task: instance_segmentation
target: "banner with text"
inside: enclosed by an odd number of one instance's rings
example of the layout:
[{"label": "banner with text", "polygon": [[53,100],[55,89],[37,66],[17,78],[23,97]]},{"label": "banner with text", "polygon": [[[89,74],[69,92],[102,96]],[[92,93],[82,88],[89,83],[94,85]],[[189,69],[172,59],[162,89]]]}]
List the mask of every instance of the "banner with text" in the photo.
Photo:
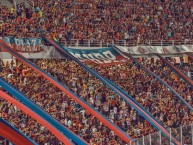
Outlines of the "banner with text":
[{"label": "banner with text", "polygon": [[101,64],[101,63],[110,64],[122,63],[127,61],[127,59],[126,59],[120,54],[112,47],[107,47],[105,48],[66,48],[67,51],[77,58],[82,61],[89,61]]},{"label": "banner with text", "polygon": [[[24,38],[4,37],[0,37],[0,38],[14,49],[29,59],[37,59],[46,58],[51,59],[49,58],[55,59],[53,58],[66,59],[52,46],[46,46],[42,44],[42,42],[41,38]],[[70,48],[65,48],[67,51],[77,58],[82,61],[86,61],[98,63],[103,64],[107,64],[122,63],[127,61],[127,59],[126,59],[112,47],[106,47],[102,48],[96,47],[68,47]],[[178,46],[140,46],[128,47],[116,46],[118,49],[124,52],[129,53],[133,55],[133,57],[156,57],[152,54],[154,53],[158,53],[164,56],[171,57],[181,56],[185,52],[193,52],[193,45],[182,45]],[[0,58],[5,59],[11,59],[12,57],[11,55],[0,47]]]},{"label": "banner with text", "polygon": [[[16,51],[21,52],[34,53],[39,52],[43,50],[42,47],[42,39],[40,38],[23,38],[7,37],[0,37],[0,39],[7,43],[9,46],[13,47]],[[4,51],[2,50],[0,49],[0,51]]]}]

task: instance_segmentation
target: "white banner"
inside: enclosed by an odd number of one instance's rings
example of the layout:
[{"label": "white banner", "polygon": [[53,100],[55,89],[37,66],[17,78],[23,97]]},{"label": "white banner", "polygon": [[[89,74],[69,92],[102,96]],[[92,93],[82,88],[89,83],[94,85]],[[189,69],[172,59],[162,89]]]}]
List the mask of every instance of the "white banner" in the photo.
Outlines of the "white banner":
[{"label": "white banner", "polygon": [[[119,62],[124,62],[124,57],[120,54],[112,47],[108,47],[104,48],[96,47],[91,48],[89,47],[82,47],[80,48],[74,47],[72,48],[66,48],[66,50],[74,56],[82,61],[90,61],[100,63],[111,63],[114,61]],[[182,56],[184,51],[185,52],[193,52],[193,45],[183,45],[179,46],[167,46],[163,47],[159,46],[143,46],[127,47],[117,46],[121,51],[129,53],[133,55],[133,57],[153,57],[155,56],[151,53],[158,53],[164,56],[173,57]],[[59,59],[65,58],[64,56],[60,55],[60,53],[52,46],[47,46],[41,45],[42,50],[37,52],[19,52],[27,58],[30,59],[53,58],[61,58]],[[0,52],[0,58],[5,59],[11,59],[12,57],[13,56],[8,53],[9,52],[4,51]]]},{"label": "white banner", "polygon": [[164,54],[177,54],[185,52],[193,52],[193,45],[182,45],[178,46],[141,46],[129,47],[115,46],[118,48],[122,51],[125,52],[136,55],[140,55],[149,54],[155,53]]}]

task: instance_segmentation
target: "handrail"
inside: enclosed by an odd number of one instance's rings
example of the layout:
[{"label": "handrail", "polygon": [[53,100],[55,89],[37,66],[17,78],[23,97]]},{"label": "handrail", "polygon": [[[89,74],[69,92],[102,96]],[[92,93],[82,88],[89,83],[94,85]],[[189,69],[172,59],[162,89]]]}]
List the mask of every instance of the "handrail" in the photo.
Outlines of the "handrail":
[{"label": "handrail", "polygon": [[35,7],[34,2],[33,0],[25,0],[25,2],[26,2],[33,7],[33,11],[35,11],[35,8],[34,5]]},{"label": "handrail", "polygon": [[[190,125],[181,126],[177,128],[171,128],[169,129],[172,135],[173,131],[175,131],[174,134],[178,133],[179,136],[177,137],[180,137],[181,143],[185,142],[183,140],[183,139],[187,139],[187,136],[191,137],[191,140],[189,140],[192,144],[193,142],[193,137],[192,139],[193,133],[193,124],[188,124]],[[155,140],[153,139],[159,140],[160,145],[162,145],[162,136],[160,135],[160,131],[158,132],[156,132],[146,135],[143,136],[134,140],[133,139],[133,143],[134,145],[138,145],[140,144],[138,142],[142,141],[143,139],[148,138],[148,140],[146,139],[147,140],[139,145],[141,145],[145,145],[149,143],[152,144],[151,140],[152,141]],[[183,131],[183,130],[184,127],[186,131],[187,128],[190,128],[191,130],[191,132],[188,132],[191,134],[185,134],[187,133]],[[152,137],[156,134],[159,134],[159,138],[158,136]],[[150,138],[151,135],[151,139]],[[183,132],[183,135],[182,133]]]},{"label": "handrail", "polygon": [[100,40],[82,39],[72,39],[69,41],[65,41],[67,40],[63,38],[59,40],[59,43],[63,45],[63,46],[76,47],[106,47],[110,45],[116,45],[120,46],[129,47],[142,46],[168,46],[185,45],[193,45],[193,40],[149,40],[144,42],[138,43],[134,40],[110,40],[106,42],[107,41]]},{"label": "handrail", "polygon": [[129,142],[132,141],[132,138],[127,134],[123,131],[117,126],[111,122],[108,118],[103,115],[97,110],[88,103],[82,99],[82,98],[75,94],[69,89],[57,80],[52,76],[41,69],[39,68],[34,64],[30,61],[28,60],[23,56],[15,51],[9,46],[4,42],[1,39],[0,41],[0,45],[10,53],[23,63],[31,68],[35,71],[40,74],[46,79],[52,83],[54,85],[60,89],[60,90],[68,95],[77,102],[84,108],[87,110],[94,116],[99,120],[111,130],[115,132],[117,136],[118,136],[122,139],[127,143],[131,143]]},{"label": "handrail", "polygon": [[[136,43],[138,42],[134,40],[107,40],[109,41],[90,39],[72,39],[69,41],[68,41],[64,38],[60,39],[57,41],[64,46],[75,47],[107,47],[111,45],[115,45],[119,46],[128,47],[147,46],[170,46],[187,45],[193,45],[193,39],[187,40],[148,40],[140,43]],[[3,37],[14,37],[12,36],[0,36],[0,38]],[[49,43],[44,42],[45,45],[49,45]],[[40,37],[34,37],[37,38],[42,38]],[[24,37],[19,37],[22,38],[26,38]]]},{"label": "handrail", "polygon": [[4,137],[5,139],[14,144],[27,145],[25,144],[30,145],[38,145],[37,143],[30,138],[28,137],[23,133],[8,122],[4,120],[1,117],[0,119],[0,136]]}]

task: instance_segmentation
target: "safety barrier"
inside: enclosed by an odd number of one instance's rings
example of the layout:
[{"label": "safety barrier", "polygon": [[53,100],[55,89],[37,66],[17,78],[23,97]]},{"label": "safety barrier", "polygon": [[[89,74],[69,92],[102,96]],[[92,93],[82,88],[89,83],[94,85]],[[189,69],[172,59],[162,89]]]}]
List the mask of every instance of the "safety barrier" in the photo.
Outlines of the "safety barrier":
[{"label": "safety barrier", "polygon": [[[106,47],[114,45],[117,45],[127,47],[140,46],[138,45],[145,46],[168,46],[185,45],[193,45],[193,40],[186,40],[182,41],[176,40],[170,40],[172,41],[164,40],[159,41],[157,40],[153,40],[141,41],[139,44],[137,41],[133,40],[114,40],[106,41],[98,40],[82,39],[84,40],[76,39],[72,39],[69,41],[64,40],[66,39],[62,39],[58,41],[64,46],[77,47]],[[45,42],[45,44],[49,45],[50,44]]]},{"label": "safety barrier", "polygon": [[0,120],[0,136],[4,137],[6,139],[10,141],[8,142],[10,142],[17,145],[17,144],[22,145],[38,145],[37,143],[28,137],[20,131],[17,129],[12,125],[8,122],[4,120],[1,117]]},{"label": "safety barrier", "polygon": [[[191,125],[183,126],[176,128],[171,129],[171,128],[168,129],[170,133],[171,137],[173,135],[177,136],[178,139],[182,145],[193,145],[193,124]],[[148,145],[146,144],[153,145],[160,145],[173,144],[170,142],[166,142],[161,134],[161,132],[155,132],[157,133],[153,133],[146,136],[141,137],[141,138],[136,139],[131,143],[134,145]],[[170,140],[171,142],[171,139]]]}]

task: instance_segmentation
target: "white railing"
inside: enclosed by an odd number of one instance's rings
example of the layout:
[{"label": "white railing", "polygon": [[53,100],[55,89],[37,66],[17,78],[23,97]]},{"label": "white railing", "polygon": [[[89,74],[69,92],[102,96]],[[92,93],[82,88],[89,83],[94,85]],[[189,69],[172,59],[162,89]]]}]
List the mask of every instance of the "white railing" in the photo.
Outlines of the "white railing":
[{"label": "white railing", "polygon": [[184,126],[178,127],[180,128],[172,129],[168,129],[168,130],[170,133],[170,137],[169,139],[165,137],[165,136],[160,133],[162,132],[158,132],[144,136],[135,140],[132,143],[131,141],[131,145],[173,145],[172,141],[171,143],[171,138],[172,136],[176,138],[182,145],[193,145],[193,123],[192,125]]},{"label": "white railing", "polygon": [[168,46],[185,45],[193,45],[193,40],[187,40],[181,41],[173,40],[169,41],[165,40],[157,41],[159,40],[150,40],[145,42],[137,43],[137,41],[120,40],[116,41],[117,40],[112,40],[105,42],[107,41],[97,40],[91,40],[83,39],[85,40],[73,39],[69,40],[71,41],[67,41],[64,39],[60,39],[59,41],[62,45],[66,46],[77,47],[107,47],[111,45],[116,45],[128,47],[143,45],[148,46]]},{"label": "white railing", "polygon": [[25,2],[29,4],[29,5],[33,7],[33,11],[35,11],[34,2],[33,0],[25,0]]},{"label": "white railing", "polygon": [[16,0],[13,0],[13,4],[15,8],[15,15],[17,15],[17,4]]}]

